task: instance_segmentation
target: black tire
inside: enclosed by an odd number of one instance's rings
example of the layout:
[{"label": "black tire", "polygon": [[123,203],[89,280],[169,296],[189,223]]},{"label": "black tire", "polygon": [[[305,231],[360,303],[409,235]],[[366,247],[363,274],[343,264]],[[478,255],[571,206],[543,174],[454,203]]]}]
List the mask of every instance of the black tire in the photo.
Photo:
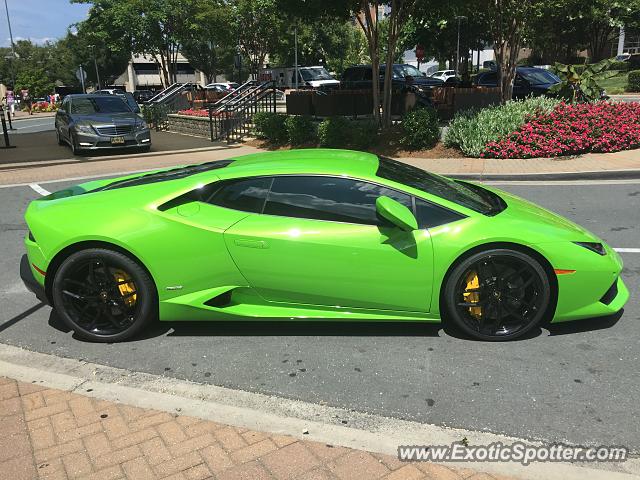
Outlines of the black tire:
[{"label": "black tire", "polygon": [[150,151],[151,147],[150,145],[148,146],[142,147],[139,149],[139,153],[148,153]]},{"label": "black tire", "polygon": [[157,317],[158,304],[156,286],[144,268],[124,254],[110,250],[97,248],[79,251],[71,255],[62,262],[54,277],[52,288],[53,306],[67,326],[84,339],[97,342],[118,342],[131,338]]},{"label": "black tire", "polygon": [[62,146],[66,144],[65,143],[61,137],[60,134],[59,130],[56,127],[56,136],[58,145]]},{"label": "black tire", "polygon": [[80,155],[80,151],[78,147],[77,148],[76,140],[73,135],[74,134],[70,134],[69,137],[69,142],[71,149],[73,155],[76,156]]},{"label": "black tire", "polygon": [[521,337],[539,325],[546,317],[552,299],[549,275],[536,259],[524,253],[508,249],[493,249],[477,253],[465,259],[455,266],[448,277],[444,289],[444,306],[448,319],[464,333],[476,339],[491,341],[506,341]]}]

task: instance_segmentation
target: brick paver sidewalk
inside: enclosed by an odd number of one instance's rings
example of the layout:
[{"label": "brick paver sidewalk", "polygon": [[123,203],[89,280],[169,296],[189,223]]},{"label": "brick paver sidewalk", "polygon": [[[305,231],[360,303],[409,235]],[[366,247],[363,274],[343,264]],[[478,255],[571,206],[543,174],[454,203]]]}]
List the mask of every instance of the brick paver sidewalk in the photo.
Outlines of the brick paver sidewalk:
[{"label": "brick paver sidewalk", "polygon": [[250,480],[273,479],[388,479],[487,480],[505,478],[464,469],[456,470],[432,463],[403,463],[392,457],[278,435],[273,435],[220,424],[195,418],[133,407],[0,377],[0,478],[13,480],[54,479],[155,479],[166,478],[187,480],[208,479],[245,479]]}]

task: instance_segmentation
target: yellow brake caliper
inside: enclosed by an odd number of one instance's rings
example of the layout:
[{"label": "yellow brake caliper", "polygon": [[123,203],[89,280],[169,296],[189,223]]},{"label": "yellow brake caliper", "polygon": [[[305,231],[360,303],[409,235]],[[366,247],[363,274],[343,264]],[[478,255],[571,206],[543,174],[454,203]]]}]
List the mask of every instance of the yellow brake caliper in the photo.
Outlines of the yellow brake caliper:
[{"label": "yellow brake caliper", "polygon": [[[466,286],[465,291],[463,294],[464,301],[468,303],[478,303],[480,300],[480,295],[478,290],[479,286],[479,279],[476,271],[471,271],[468,275],[466,279]],[[473,317],[477,319],[481,318],[482,314],[482,308],[478,306],[479,307],[469,307],[469,312]]]},{"label": "yellow brake caliper", "polygon": [[113,273],[115,279],[118,284],[118,288],[120,293],[124,299],[125,304],[129,307],[133,307],[136,302],[137,296],[134,283],[129,275],[125,272],[121,270],[115,270]]}]

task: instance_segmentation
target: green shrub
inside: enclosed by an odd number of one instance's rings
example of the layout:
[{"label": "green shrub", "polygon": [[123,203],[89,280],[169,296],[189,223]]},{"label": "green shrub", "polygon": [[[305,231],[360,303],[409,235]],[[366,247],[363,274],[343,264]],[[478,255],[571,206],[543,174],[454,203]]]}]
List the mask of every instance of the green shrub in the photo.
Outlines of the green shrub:
[{"label": "green shrub", "polygon": [[288,142],[293,146],[311,142],[316,139],[315,125],[309,116],[303,116],[291,115],[286,117],[285,126],[287,132]]},{"label": "green shrub", "polygon": [[350,143],[351,137],[350,133],[351,122],[343,117],[337,116],[327,118],[320,123],[318,127],[318,135],[319,145],[322,147],[340,148],[345,147]]},{"label": "green shrub", "polygon": [[628,80],[627,91],[632,92],[640,92],[640,70],[635,70],[628,73]]},{"label": "green shrub", "polygon": [[354,149],[365,149],[375,144],[377,139],[378,131],[378,124],[373,120],[365,120],[359,121],[355,120],[350,122],[350,143]]},{"label": "green shrub", "polygon": [[437,112],[432,108],[418,108],[406,114],[403,119],[401,126],[402,132],[400,140],[401,145],[407,149],[414,150],[433,148],[439,140],[440,134]]},{"label": "green shrub", "polygon": [[558,104],[559,100],[546,97],[531,97],[524,100],[518,100],[510,101],[503,105],[493,106],[477,111],[467,111],[458,113],[451,122],[445,136],[444,142],[446,146],[458,148],[468,156],[477,157],[484,151],[487,143],[494,141],[516,130],[525,123],[527,117],[539,111],[549,112]]},{"label": "green shrub", "polygon": [[627,62],[618,61],[614,61],[609,65],[608,70],[619,71],[628,71],[629,67],[629,63]]},{"label": "green shrub", "polygon": [[264,139],[273,144],[281,144],[287,142],[287,130],[285,126],[287,115],[270,112],[259,112],[254,115],[253,120],[257,136]]}]

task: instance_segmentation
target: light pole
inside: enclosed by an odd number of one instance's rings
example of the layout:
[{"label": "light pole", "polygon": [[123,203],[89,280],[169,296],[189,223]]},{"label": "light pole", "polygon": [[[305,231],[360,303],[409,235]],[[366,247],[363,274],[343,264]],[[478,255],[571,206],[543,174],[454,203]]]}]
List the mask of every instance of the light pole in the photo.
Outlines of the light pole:
[{"label": "light pole", "polygon": [[298,26],[294,27],[294,54],[295,82],[295,89],[298,90],[299,85],[299,81],[298,77],[299,73],[298,68],[298,57],[297,36],[297,27]]},{"label": "light pole", "polygon": [[98,90],[101,90],[101,82],[98,69],[97,61],[95,53],[95,46],[93,45],[89,45],[92,51],[92,53],[94,64],[95,71],[96,75],[97,83]]},{"label": "light pole", "polygon": [[16,55],[14,42],[12,33],[12,29],[10,19],[8,7],[7,0],[4,0],[8,26],[9,33],[10,37],[11,49],[12,61],[11,65],[12,77],[12,83],[13,83],[12,87],[15,92],[15,63]]},{"label": "light pole", "polygon": [[461,22],[462,20],[466,20],[468,18],[465,16],[457,16],[454,18],[458,21],[457,42],[456,64],[456,65],[454,70],[457,78],[460,61],[460,34]]}]

